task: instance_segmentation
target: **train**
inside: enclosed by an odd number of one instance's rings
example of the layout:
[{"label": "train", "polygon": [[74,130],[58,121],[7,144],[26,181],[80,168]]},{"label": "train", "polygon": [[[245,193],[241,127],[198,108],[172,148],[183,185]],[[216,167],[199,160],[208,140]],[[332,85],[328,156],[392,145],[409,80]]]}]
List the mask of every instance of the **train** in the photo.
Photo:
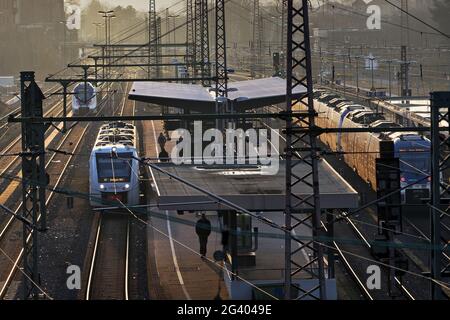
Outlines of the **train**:
[{"label": "train", "polygon": [[[400,166],[400,182],[402,203],[420,203],[421,199],[429,197],[430,192],[431,152],[431,143],[428,138],[415,132],[391,132],[379,133],[359,132],[357,133],[328,133],[320,135],[319,139],[333,151],[341,153],[346,164],[352,169],[375,190],[377,190],[376,169],[376,160],[383,153],[393,151],[394,157],[399,158]],[[318,115],[316,123],[321,128],[350,128],[354,127],[393,128],[401,126],[386,119],[384,115],[364,106],[335,94],[317,90],[314,94],[314,107]]]},{"label": "train", "polygon": [[134,206],[139,205],[140,201],[139,161],[138,160],[138,139],[136,127],[133,124],[120,121],[116,121],[102,125],[97,136],[96,141],[91,153],[89,163],[90,203],[92,207],[107,207]]},{"label": "train", "polygon": [[96,87],[89,82],[83,82],[77,84],[74,88],[73,94],[72,105],[72,110],[74,115],[86,114],[97,109],[97,91]]}]

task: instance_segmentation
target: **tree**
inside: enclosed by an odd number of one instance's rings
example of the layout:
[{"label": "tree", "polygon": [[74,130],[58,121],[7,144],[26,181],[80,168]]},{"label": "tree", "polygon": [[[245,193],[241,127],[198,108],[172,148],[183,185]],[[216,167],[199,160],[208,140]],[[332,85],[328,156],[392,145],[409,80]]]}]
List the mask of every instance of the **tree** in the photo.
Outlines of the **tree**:
[{"label": "tree", "polygon": [[97,11],[105,10],[105,7],[97,0],[92,0],[88,6],[82,10],[81,25],[81,32],[83,39],[96,40],[96,28],[92,23],[102,23],[103,21]]},{"label": "tree", "polygon": [[104,6],[99,0],[92,0],[88,6],[82,11],[82,30],[83,38],[87,40],[104,42],[104,26],[98,29],[99,31],[99,39],[97,39],[97,28],[93,23],[104,23],[104,20],[98,12],[102,10],[114,10],[116,18],[111,21],[111,32],[112,38],[116,34],[137,24],[142,21],[142,26],[134,29],[129,33],[123,33],[124,37],[131,34],[136,34],[129,39],[132,41],[144,41],[146,29],[144,25],[145,18],[145,14],[136,12],[138,11],[132,6],[123,7],[119,6],[113,8]]}]

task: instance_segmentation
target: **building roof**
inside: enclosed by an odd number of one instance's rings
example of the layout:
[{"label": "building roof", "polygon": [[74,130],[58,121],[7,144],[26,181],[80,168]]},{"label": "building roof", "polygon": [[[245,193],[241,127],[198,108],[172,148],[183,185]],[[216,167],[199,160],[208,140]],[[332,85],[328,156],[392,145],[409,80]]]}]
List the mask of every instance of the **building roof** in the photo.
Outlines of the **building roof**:
[{"label": "building roof", "polygon": [[[252,169],[231,167],[230,169],[216,169],[210,166],[180,165],[157,163],[161,169],[190,182],[203,189],[213,193],[249,210],[256,211],[282,211],[285,207],[285,163],[281,161],[278,173],[274,175],[262,175],[257,171],[252,172]],[[213,201],[210,197],[170,177],[166,174],[150,168],[151,173],[159,193],[158,202],[160,209],[171,210],[192,210],[196,211],[207,210],[228,210],[226,206]],[[322,209],[343,209],[356,208],[358,204],[358,193],[324,160],[319,160],[320,200]],[[293,190],[295,194],[305,197],[311,194],[312,190],[303,184],[297,184]],[[300,163],[294,169],[295,176],[304,176],[310,169],[306,164]]]},{"label": "building roof", "polygon": [[[193,109],[206,112],[215,110],[215,95],[214,88],[206,88],[200,85],[190,84],[151,82],[135,82],[129,94],[129,99],[139,101],[172,107],[189,109]],[[240,109],[250,109],[284,102],[286,99],[286,80],[276,77],[232,82],[228,82],[228,101],[232,103],[235,110]],[[294,97],[298,97],[306,91],[306,87],[297,87],[294,91]]]}]

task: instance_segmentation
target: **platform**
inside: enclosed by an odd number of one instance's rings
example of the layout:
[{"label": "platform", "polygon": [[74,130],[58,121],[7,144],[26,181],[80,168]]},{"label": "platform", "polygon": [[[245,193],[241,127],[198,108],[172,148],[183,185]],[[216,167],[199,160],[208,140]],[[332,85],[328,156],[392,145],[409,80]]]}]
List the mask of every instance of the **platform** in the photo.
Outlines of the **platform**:
[{"label": "platform", "polygon": [[[186,110],[210,113],[215,113],[216,104],[214,88],[206,88],[200,85],[191,84],[150,82],[135,82],[129,94],[129,99],[144,102],[171,107],[181,108]],[[270,77],[261,79],[229,82],[228,87],[228,103],[233,106],[233,109],[242,111],[279,103],[286,101],[286,80],[278,77]],[[300,97],[307,89],[299,86],[293,90],[294,97]]]},{"label": "platform", "polygon": [[[279,299],[283,299],[283,286],[285,278],[285,266],[284,235],[281,231],[277,230],[262,222],[252,218],[252,227],[259,228],[258,249],[255,254],[256,264],[253,266],[244,266],[240,265],[237,272],[240,278],[250,282],[254,285],[267,291],[274,295]],[[234,278],[230,272],[231,266],[226,264],[227,271],[224,274],[224,279],[230,297],[241,300],[254,299],[259,299],[266,300],[271,298],[262,292],[257,290],[244,281],[239,278]],[[300,284],[302,288],[311,288],[317,285],[317,280],[310,279],[310,275],[304,271],[296,274],[291,280],[295,283]],[[333,278],[326,280],[327,299],[332,300],[337,300],[337,295],[336,280]],[[263,214],[279,225],[283,225],[285,218],[283,212],[268,212]],[[299,254],[296,258],[296,262],[303,265],[309,261],[310,250],[306,248],[301,248]],[[305,226],[296,228],[296,234],[303,236],[312,236],[311,229]],[[300,243],[293,243],[293,246],[300,248]],[[318,290],[313,293],[318,295]],[[305,299],[312,300],[309,297]]]},{"label": "platform", "polygon": [[[261,175],[258,171],[246,169],[210,169],[206,166],[162,164],[157,164],[160,168],[172,174],[187,180],[199,187],[213,193],[249,210],[256,211],[283,211],[285,207],[285,163],[280,161],[280,167],[276,175]],[[211,198],[156,170],[151,170],[160,193],[157,201],[160,209],[169,210],[204,211],[226,210],[230,208],[220,204],[211,202]],[[358,207],[358,193],[324,160],[319,160],[320,193],[321,209],[349,209]],[[301,196],[311,195],[311,189],[305,185],[299,183],[294,188],[294,193]],[[310,168],[305,164],[301,163],[295,167],[294,172],[297,176],[304,176]]]}]

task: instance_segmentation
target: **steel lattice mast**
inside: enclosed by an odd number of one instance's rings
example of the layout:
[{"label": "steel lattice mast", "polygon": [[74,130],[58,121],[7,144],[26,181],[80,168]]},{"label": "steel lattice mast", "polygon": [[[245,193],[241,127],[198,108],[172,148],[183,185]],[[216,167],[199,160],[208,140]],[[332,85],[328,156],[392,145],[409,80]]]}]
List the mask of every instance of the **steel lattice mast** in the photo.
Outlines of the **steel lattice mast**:
[{"label": "steel lattice mast", "polygon": [[[194,37],[195,41],[194,50],[194,75],[196,78],[200,71],[200,78],[210,78],[211,74],[211,70],[209,58],[209,30],[208,5],[207,0],[195,0],[194,11]],[[203,86],[210,86],[211,83],[210,80],[205,79],[201,81]]]},{"label": "steel lattice mast", "polygon": [[252,32],[251,55],[251,77],[255,77],[257,71],[260,71],[261,60],[262,50],[262,24],[260,12],[260,4],[259,0],[253,0],[253,7],[252,28]]},{"label": "steel lattice mast", "polygon": [[[23,261],[24,299],[37,298],[39,281],[38,264],[38,230],[46,230],[46,187],[48,183],[48,177],[45,170],[45,141],[44,137],[46,129],[44,124],[24,123],[22,125],[22,198],[23,203],[22,208],[22,219],[28,223],[23,222]],[[43,113],[42,102],[44,95],[36,83],[34,72],[21,72],[21,112],[24,117],[43,118]]]},{"label": "steel lattice mast", "polygon": [[[201,22],[200,34],[201,42],[201,74],[202,78],[211,78],[211,68],[209,56],[210,52],[209,43],[209,25],[208,4],[208,0],[201,0],[201,14],[200,18]],[[206,80],[202,80],[202,86],[210,86],[212,81],[204,79]]]},{"label": "steel lattice mast", "polygon": [[161,66],[158,66],[162,64],[162,51],[161,40],[162,36],[161,27],[161,17],[157,17],[157,39],[156,44],[157,42],[156,56],[156,60],[158,65],[156,68],[156,77],[159,78],[162,76],[161,71]]},{"label": "steel lattice mast", "polygon": [[[157,51],[158,49],[158,26],[155,0],[149,0],[149,7],[148,28],[149,26],[148,35],[148,41],[149,39],[148,48],[148,55],[149,53],[148,61],[149,65],[158,63]],[[150,66],[148,68],[148,77],[150,78],[155,75],[155,68]]]},{"label": "steel lattice mast", "polygon": [[[313,105],[313,87],[311,53],[309,33],[308,0],[301,0],[300,4],[294,5],[293,0],[288,0],[287,5],[287,47],[286,51],[287,59],[287,99],[286,110],[288,116],[286,122],[286,191],[285,214],[285,226],[288,231],[285,237],[285,299],[301,299],[307,297],[318,299],[326,299],[323,249],[315,239],[321,230],[321,211],[319,193],[318,161],[316,141],[316,136],[311,130],[315,125],[315,113]],[[299,284],[294,282],[294,276],[301,274],[307,274],[318,282],[311,288],[306,288]],[[311,194],[304,197],[294,194],[293,187],[300,184],[307,186]],[[310,171],[303,176],[298,176],[293,173],[293,169],[300,164],[306,164]],[[295,231],[300,230],[297,234],[304,233],[305,228],[311,229],[312,240],[301,240],[295,237]],[[298,106],[306,111],[307,116],[292,118],[293,108]],[[293,98],[293,90],[306,88],[306,93],[297,99]],[[304,249],[312,251],[312,256],[308,261],[302,262],[302,253]],[[294,132],[291,128],[295,126],[301,129]],[[292,289],[297,290],[299,295],[294,296]],[[306,206],[311,209],[307,212],[302,208]]]},{"label": "steel lattice mast", "polygon": [[[445,139],[441,141],[440,123],[450,123],[450,92],[433,92],[431,95],[431,121],[432,161],[432,176],[430,216],[431,243],[432,247],[430,251],[430,264],[431,278],[435,280],[431,282],[431,296],[432,300],[438,300],[443,298],[441,286],[437,283],[444,277],[450,277],[450,264],[447,259],[450,252],[450,248],[448,240],[443,244],[442,237],[442,228],[446,226],[450,221],[449,215],[450,211],[450,205],[444,205],[444,199],[450,198],[450,187],[440,179],[445,176],[444,170],[448,170],[450,159],[446,153],[450,146],[450,131],[448,131]],[[441,263],[446,260],[445,264]]]},{"label": "steel lattice mast", "polygon": [[194,13],[193,0],[186,0],[186,54],[185,61],[188,68],[190,67],[193,73],[193,64],[195,60],[195,35],[194,30],[195,24]]},{"label": "steel lattice mast", "polygon": [[226,44],[225,16],[225,4],[224,0],[215,0],[215,15],[216,19],[215,28],[215,35],[216,49],[215,54],[216,68],[215,72],[216,76],[216,97],[228,97],[228,84]]},{"label": "steel lattice mast", "polygon": [[282,75],[285,76],[286,72],[285,53],[287,42],[287,0],[282,0],[282,6],[281,11],[282,9],[281,26],[281,34],[280,41],[281,39],[280,50],[280,70]]}]

